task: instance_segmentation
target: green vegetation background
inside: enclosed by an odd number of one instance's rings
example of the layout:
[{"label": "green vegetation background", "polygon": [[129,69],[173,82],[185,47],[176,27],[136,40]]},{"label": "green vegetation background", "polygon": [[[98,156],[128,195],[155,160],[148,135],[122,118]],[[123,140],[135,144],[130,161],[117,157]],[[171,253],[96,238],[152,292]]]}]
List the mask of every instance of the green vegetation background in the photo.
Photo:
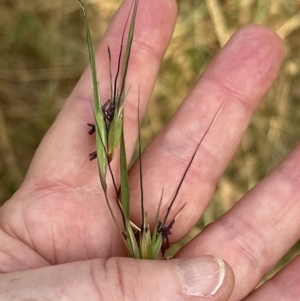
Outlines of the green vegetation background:
[{"label": "green vegetation background", "polygon": [[[163,62],[156,87],[143,124],[142,135],[145,144],[149,142],[171,117],[182,100],[207,65],[230,36],[243,25],[254,22],[265,25],[277,32],[284,40],[286,47],[286,57],[276,82],[256,112],[251,124],[238,150],[219,183],[213,200],[191,235],[198,233],[203,226],[215,219],[235,203],[243,195],[279,163],[300,140],[299,118],[300,112],[300,0],[293,0],[178,0],[179,12],[178,21],[172,42]],[[19,186],[25,175],[36,148],[57,114],[64,100],[70,93],[88,62],[84,23],[76,0],[31,1],[15,0],[3,0],[0,5],[0,204],[7,200]],[[94,0],[86,2],[92,34],[97,45],[121,0]],[[298,253],[300,249],[298,242],[277,268]]]}]

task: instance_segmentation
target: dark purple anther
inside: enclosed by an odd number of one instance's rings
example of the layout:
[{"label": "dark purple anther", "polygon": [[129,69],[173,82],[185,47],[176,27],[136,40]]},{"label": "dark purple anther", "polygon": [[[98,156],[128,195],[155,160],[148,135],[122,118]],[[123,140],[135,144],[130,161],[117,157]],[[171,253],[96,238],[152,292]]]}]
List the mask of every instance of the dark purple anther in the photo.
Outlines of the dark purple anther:
[{"label": "dark purple anther", "polygon": [[91,134],[95,133],[95,131],[96,129],[94,124],[88,123],[86,124],[91,127],[91,128],[88,133],[89,135],[93,135]]}]

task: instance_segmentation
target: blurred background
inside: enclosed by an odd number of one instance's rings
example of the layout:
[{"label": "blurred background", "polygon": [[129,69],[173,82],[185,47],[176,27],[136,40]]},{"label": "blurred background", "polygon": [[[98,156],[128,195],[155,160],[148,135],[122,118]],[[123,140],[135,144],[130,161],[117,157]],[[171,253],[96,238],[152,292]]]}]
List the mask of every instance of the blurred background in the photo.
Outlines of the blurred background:
[{"label": "blurred background", "polygon": [[[233,33],[245,24],[254,23],[264,24],[278,33],[285,42],[286,50],[286,57],[276,82],[256,112],[249,128],[238,150],[219,183],[213,200],[198,224],[185,241],[197,233],[206,225],[228,210],[238,199],[276,166],[300,140],[299,118],[300,114],[300,0],[178,0],[179,14],[177,26],[170,46],[163,62],[155,90],[143,123],[142,136],[145,144],[151,141],[154,137],[168,121],[206,66]],[[2,0],[0,7],[0,204],[7,200],[19,186],[25,175],[36,148],[57,114],[64,100],[68,96],[88,62],[84,23],[76,0],[36,0],[31,2],[20,0]],[[108,24],[121,1],[117,0],[86,0],[88,16],[95,44],[98,44]],[[299,241],[268,276],[299,252],[300,246]]]}]

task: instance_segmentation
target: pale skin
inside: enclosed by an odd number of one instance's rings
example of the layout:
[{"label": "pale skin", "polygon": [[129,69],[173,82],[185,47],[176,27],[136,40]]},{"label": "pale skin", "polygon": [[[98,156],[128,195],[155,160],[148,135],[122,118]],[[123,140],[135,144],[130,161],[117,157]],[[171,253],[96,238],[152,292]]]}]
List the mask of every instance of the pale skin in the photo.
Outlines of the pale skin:
[{"label": "pale skin", "polygon": [[[22,186],[0,210],[0,300],[19,300],[25,296],[30,300],[110,300],[202,300],[178,292],[178,280],[174,275],[174,265],[172,260],[141,261],[125,258],[126,252],[119,234],[108,212],[100,186],[96,162],[89,162],[87,155],[95,149],[94,137],[88,136],[86,123],[94,121],[90,101],[92,93],[90,72],[87,70],[65,103],[59,115],[39,146]],[[174,206],[174,214],[183,204],[187,203],[176,221],[170,241],[174,243],[187,234],[197,221],[211,198],[216,184],[237,148],[255,109],[274,81],[284,56],[284,49],[281,39],[268,29],[257,25],[250,25],[237,32],[211,63],[185,100],[169,124],[143,153],[143,166],[145,203],[150,219],[154,217],[163,186],[164,192],[162,211],[166,211],[168,203],[193,152],[222,101],[224,102],[212,127],[200,148]],[[296,300],[300,294],[299,281],[300,257],[297,257],[271,280],[249,295],[262,278],[300,237],[300,168],[300,146],[297,146],[283,162],[259,184],[242,198],[232,209],[208,227],[177,254],[176,258],[201,256],[207,254],[216,254],[227,261],[225,281],[222,286],[209,300],[224,301]],[[153,88],[161,60],[169,42],[176,20],[176,5],[174,0],[141,0],[138,15],[128,79],[131,88],[127,97],[125,109],[126,137],[128,157],[132,155],[137,135],[137,92],[140,88],[140,111],[144,112]],[[106,49],[107,45],[116,53],[131,1],[125,1],[118,12],[97,52],[97,57],[100,87],[104,101],[109,94],[109,81]],[[140,220],[138,166],[134,166],[130,172],[133,220],[138,224]],[[113,163],[113,169],[117,175],[117,164]]]}]

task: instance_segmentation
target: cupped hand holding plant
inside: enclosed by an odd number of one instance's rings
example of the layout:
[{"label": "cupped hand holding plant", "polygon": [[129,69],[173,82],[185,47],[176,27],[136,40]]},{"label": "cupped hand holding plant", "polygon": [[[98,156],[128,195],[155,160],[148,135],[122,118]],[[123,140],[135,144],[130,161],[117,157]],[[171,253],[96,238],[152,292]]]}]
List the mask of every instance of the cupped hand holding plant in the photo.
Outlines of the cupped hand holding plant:
[{"label": "cupped hand holding plant", "polygon": [[[93,98],[91,72],[88,68],[67,100],[56,120],[39,146],[22,186],[0,210],[0,268],[2,272],[0,283],[0,300],[18,300],[22,298],[42,300],[201,300],[208,294],[213,301],[234,300],[256,301],[270,298],[274,300],[290,299],[300,294],[297,278],[300,262],[299,256],[267,283],[246,298],[265,274],[299,238],[300,231],[299,178],[300,147],[296,148],[275,170],[245,196],[227,213],[207,228],[170,260],[139,260],[125,258],[127,251],[107,207],[99,181],[97,161],[90,162],[88,156],[95,148],[95,139],[88,135],[86,123],[95,120],[91,102]],[[176,222],[169,238],[171,243],[177,242],[195,225],[209,201],[219,179],[234,153],[255,109],[274,81],[283,57],[283,46],[278,37],[268,29],[253,24],[238,31],[211,63],[167,126],[145,150],[142,156],[144,198],[149,220],[153,222],[163,190],[161,213],[166,213],[169,202],[196,147],[219,108],[218,116],[202,143],[182,186],[175,204],[173,216],[186,203]],[[124,132],[128,161],[132,155],[138,134],[137,119],[138,94],[140,115],[144,112],[152,91],[161,60],[171,37],[176,18],[176,6],[173,0],[140,0],[127,80],[129,88],[124,107]],[[107,57],[107,44],[112,55],[117,55],[123,30],[132,2],[126,0],[117,13],[96,54],[99,86],[103,100],[108,99],[110,92],[109,63]],[[131,217],[135,224],[141,224],[139,163],[130,169]],[[110,166],[116,176],[116,185],[120,185],[118,159]],[[117,202],[109,202],[122,226],[122,221]],[[112,201],[115,197],[115,189],[109,181],[107,194]]]}]

